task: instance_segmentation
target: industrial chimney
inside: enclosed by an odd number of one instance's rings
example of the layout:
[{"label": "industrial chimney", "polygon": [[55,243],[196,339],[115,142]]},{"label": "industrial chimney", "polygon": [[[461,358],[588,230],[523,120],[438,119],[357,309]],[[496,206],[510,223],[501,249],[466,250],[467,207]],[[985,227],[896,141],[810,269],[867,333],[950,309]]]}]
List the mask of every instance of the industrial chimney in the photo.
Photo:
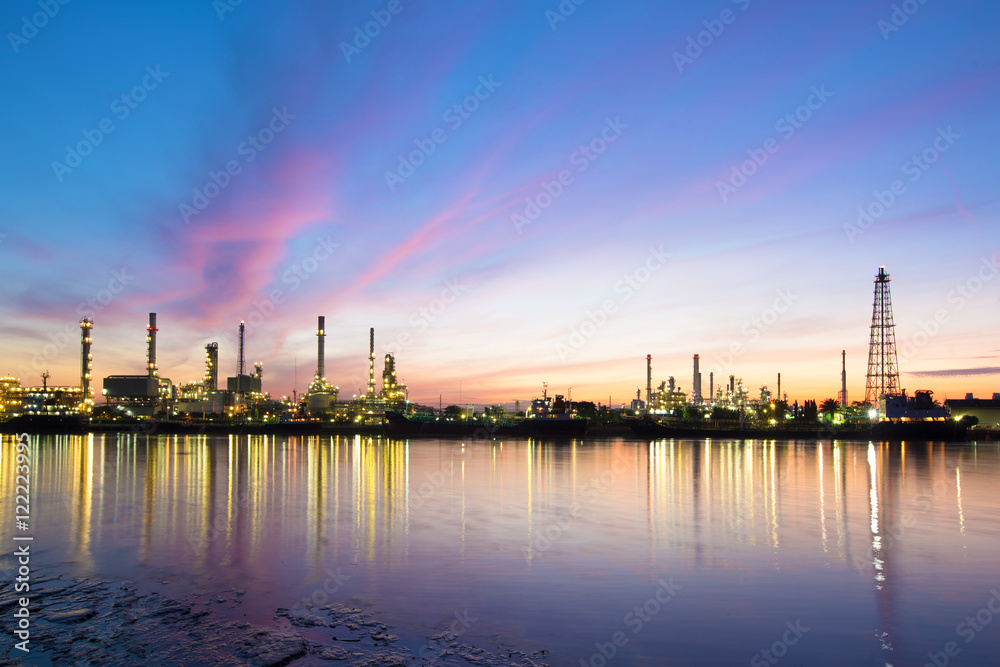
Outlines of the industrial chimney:
[{"label": "industrial chimney", "polygon": [[842,350],[842,407],[846,409],[848,403],[848,399],[846,383],[846,350]]},{"label": "industrial chimney", "polygon": [[149,378],[157,378],[158,374],[156,366],[156,333],[158,330],[156,327],[156,313],[149,313],[149,324],[147,330],[147,370]]},{"label": "industrial chimney", "polygon": [[81,330],[81,387],[85,404],[89,407],[89,405],[92,401],[90,390],[91,373],[92,369],[91,340],[90,332],[93,326],[92,318],[85,318],[80,322]]},{"label": "industrial chimney", "polygon": [[702,396],[701,391],[701,376],[699,368],[700,360],[700,356],[696,353],[693,357],[693,378],[692,403],[700,405]]},{"label": "industrial chimney", "polygon": [[242,320],[239,326],[238,345],[238,359],[237,382],[236,390],[238,394],[242,394],[242,380],[245,374],[245,324]]},{"label": "industrial chimney", "polygon": [[368,397],[373,399],[375,395],[374,364],[375,359],[374,344],[374,328],[370,328],[370,347],[369,360],[370,370],[368,386]]},{"label": "industrial chimney", "polygon": [[647,354],[646,360],[647,362],[647,368],[646,403],[647,410],[651,409],[652,401],[651,378],[652,378],[651,363],[651,355]]},{"label": "industrial chimney", "polygon": [[324,381],[325,375],[325,316],[318,316],[317,343],[317,363],[316,380],[321,383]]}]

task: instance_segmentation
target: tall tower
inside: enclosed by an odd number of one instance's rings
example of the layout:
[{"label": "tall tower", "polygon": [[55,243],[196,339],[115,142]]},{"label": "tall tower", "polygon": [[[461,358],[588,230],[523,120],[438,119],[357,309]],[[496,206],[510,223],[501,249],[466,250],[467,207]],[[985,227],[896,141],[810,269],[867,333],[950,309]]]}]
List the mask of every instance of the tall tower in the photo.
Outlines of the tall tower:
[{"label": "tall tower", "polygon": [[158,330],[156,327],[156,313],[149,313],[149,322],[147,330],[147,370],[149,378],[157,378],[158,374],[156,366],[156,333]]},{"label": "tall tower", "polygon": [[238,345],[238,364],[236,390],[238,394],[242,394],[243,390],[242,385],[242,381],[245,374],[245,324],[242,320],[239,326]]},{"label": "tall tower", "polygon": [[842,381],[841,396],[841,402],[842,408],[847,408],[848,401],[846,375],[846,350],[842,350],[842,370],[841,377]]},{"label": "tall tower", "polygon": [[886,394],[894,394],[899,392],[899,375],[889,286],[890,278],[882,265],[875,279],[874,299],[870,338],[869,360],[866,381],[866,390],[865,401],[877,408],[881,406],[881,397]]},{"label": "tall tower", "polygon": [[652,409],[652,398],[651,379],[652,375],[651,366],[651,355],[647,354],[646,360],[647,364],[647,369],[646,402],[647,411]]},{"label": "tall tower", "polygon": [[84,409],[89,412],[92,402],[90,386],[92,367],[91,342],[92,343],[90,332],[93,326],[92,318],[85,318],[80,322],[81,330],[81,388],[83,393]]},{"label": "tall tower", "polygon": [[205,345],[206,355],[206,366],[205,375],[203,381],[203,388],[205,392],[215,392],[218,388],[218,342],[212,342]]},{"label": "tall tower", "polygon": [[317,370],[315,379],[317,383],[323,383],[325,379],[325,316],[318,316],[317,341]]},{"label": "tall tower", "polygon": [[375,398],[374,364],[375,360],[374,343],[374,328],[370,328],[370,346],[369,361],[370,369],[367,396],[370,398]]},{"label": "tall tower", "polygon": [[693,373],[692,396],[691,402],[694,404],[699,404],[702,402],[701,387],[701,375],[699,367],[700,363],[700,356],[696,353],[693,357]]}]

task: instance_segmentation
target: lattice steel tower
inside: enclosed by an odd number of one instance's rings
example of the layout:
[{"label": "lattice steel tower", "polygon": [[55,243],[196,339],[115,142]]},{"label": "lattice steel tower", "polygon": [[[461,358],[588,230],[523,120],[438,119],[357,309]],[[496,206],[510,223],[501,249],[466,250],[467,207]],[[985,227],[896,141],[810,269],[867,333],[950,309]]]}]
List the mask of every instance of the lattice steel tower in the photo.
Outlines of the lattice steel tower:
[{"label": "lattice steel tower", "polygon": [[881,397],[886,394],[895,394],[899,392],[899,376],[889,284],[890,280],[884,266],[879,268],[875,281],[873,312],[871,327],[868,369],[867,373],[865,401],[876,407],[880,407]]}]

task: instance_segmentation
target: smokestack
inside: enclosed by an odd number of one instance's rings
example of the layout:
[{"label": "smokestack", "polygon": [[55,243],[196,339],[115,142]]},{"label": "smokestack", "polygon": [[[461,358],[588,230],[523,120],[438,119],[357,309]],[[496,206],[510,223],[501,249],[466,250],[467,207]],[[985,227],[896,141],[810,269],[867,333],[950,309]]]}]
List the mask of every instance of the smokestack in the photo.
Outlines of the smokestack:
[{"label": "smokestack", "polygon": [[780,401],[781,399],[781,376],[780,371],[777,375],[777,398],[776,400]]},{"label": "smokestack", "polygon": [[710,372],[710,386],[709,399],[711,402],[714,398],[714,372]]},{"label": "smokestack", "polygon": [[374,328],[370,328],[370,347],[369,360],[370,370],[368,386],[368,396],[373,399],[375,394],[374,388],[375,386],[374,373],[374,364],[375,360],[374,343]]},{"label": "smokestack", "polygon": [[695,354],[693,358],[693,378],[692,403],[697,404],[701,402],[701,376],[699,368],[700,358],[698,354]]},{"label": "smokestack", "polygon": [[213,392],[217,391],[218,385],[218,342],[213,342],[205,345],[206,355],[206,367],[205,376],[203,382],[203,387],[206,392]]},{"label": "smokestack", "polygon": [[646,401],[646,406],[648,410],[651,405],[652,398],[651,381],[651,355],[647,354],[646,360],[647,362],[647,372]]},{"label": "smokestack", "polygon": [[324,342],[325,336],[325,316],[318,316],[317,345],[317,367],[316,378],[318,382],[323,382],[325,375],[325,346]]},{"label": "smokestack", "polygon": [[848,399],[846,383],[846,350],[842,350],[842,407],[846,408],[848,403]]},{"label": "smokestack", "polygon": [[149,378],[154,378],[158,377],[156,365],[156,333],[158,330],[156,327],[156,313],[149,313],[149,322],[147,330],[147,370]]},{"label": "smokestack", "polygon": [[237,381],[237,393],[242,394],[242,378],[245,374],[245,324],[242,320],[239,326],[238,345],[238,358]]},{"label": "smokestack", "polygon": [[81,330],[81,387],[85,404],[89,410],[89,405],[92,401],[90,390],[90,384],[92,367],[91,342],[90,331],[94,325],[91,318],[85,318],[80,322]]},{"label": "smokestack", "polygon": [[735,392],[735,376],[731,374],[729,377],[729,390],[730,394],[734,394]]}]

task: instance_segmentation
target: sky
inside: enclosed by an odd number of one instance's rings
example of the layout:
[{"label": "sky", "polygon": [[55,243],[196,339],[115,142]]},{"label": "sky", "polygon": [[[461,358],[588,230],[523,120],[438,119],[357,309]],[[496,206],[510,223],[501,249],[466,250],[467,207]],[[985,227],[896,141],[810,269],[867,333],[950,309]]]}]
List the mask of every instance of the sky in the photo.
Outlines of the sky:
[{"label": "sky", "polygon": [[689,392],[694,354],[699,354],[704,390],[733,373],[752,389],[775,386],[779,372],[789,400],[834,398],[840,387],[841,351],[846,351],[849,399],[863,399],[875,276],[881,265],[889,272],[902,387],[934,390],[936,398],[989,397],[999,389],[1000,256],[996,154],[1000,138],[1000,5],[993,2],[784,1],[428,3],[413,1],[253,3],[228,0],[157,3],[18,1],[0,7],[3,151],[0,155],[0,371],[35,386],[46,369],[52,385],[79,383],[80,318],[93,317],[94,384],[107,375],[144,373],[147,313],[158,313],[158,373],[179,383],[202,378],[205,343],[219,341],[221,377],[237,372],[236,331],[247,322],[247,363],[263,362],[264,389],[275,397],[306,389],[316,369],[316,317],[326,316],[326,377],[347,399],[366,386],[369,327],[375,327],[377,365],[389,351],[413,401],[435,404],[524,401],[548,391],[618,405],[645,387],[646,355],[652,355],[654,385],[672,375]]}]

